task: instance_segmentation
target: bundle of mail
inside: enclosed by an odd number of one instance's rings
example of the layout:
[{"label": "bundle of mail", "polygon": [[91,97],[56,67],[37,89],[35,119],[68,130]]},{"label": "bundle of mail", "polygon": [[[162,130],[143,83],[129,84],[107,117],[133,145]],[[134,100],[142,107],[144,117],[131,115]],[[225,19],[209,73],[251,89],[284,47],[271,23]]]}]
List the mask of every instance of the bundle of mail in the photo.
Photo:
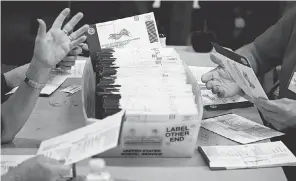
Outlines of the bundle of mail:
[{"label": "bundle of mail", "polygon": [[[123,49],[115,49],[110,53],[100,52],[99,56],[103,57],[97,64],[97,73],[100,74],[97,86],[97,105],[96,109],[98,112],[100,118],[113,114],[121,109],[126,110],[126,121],[139,121],[143,122],[150,121],[181,121],[196,120],[198,116],[197,107],[195,103],[195,98],[192,91],[192,86],[188,84],[184,66],[179,56],[173,48],[125,48]],[[105,60],[106,54],[110,55]],[[115,59],[110,60],[111,57]]]}]

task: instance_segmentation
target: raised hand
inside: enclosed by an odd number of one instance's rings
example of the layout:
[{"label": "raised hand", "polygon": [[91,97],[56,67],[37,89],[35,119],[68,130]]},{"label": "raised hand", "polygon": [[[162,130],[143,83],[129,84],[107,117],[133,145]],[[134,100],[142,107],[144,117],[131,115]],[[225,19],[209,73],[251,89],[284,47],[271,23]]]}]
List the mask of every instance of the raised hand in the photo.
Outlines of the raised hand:
[{"label": "raised hand", "polygon": [[83,18],[83,13],[78,13],[62,28],[63,23],[66,18],[70,12],[70,9],[66,8],[59,15],[54,22],[50,30],[46,33],[46,25],[44,21],[40,19],[36,20],[39,22],[39,27],[35,43],[34,53],[33,60],[36,60],[41,63],[46,68],[54,68],[56,65],[58,63],[68,55],[70,51],[86,40],[84,33],[90,27],[87,25],[85,25],[69,35],[69,32],[71,32],[76,24]]}]

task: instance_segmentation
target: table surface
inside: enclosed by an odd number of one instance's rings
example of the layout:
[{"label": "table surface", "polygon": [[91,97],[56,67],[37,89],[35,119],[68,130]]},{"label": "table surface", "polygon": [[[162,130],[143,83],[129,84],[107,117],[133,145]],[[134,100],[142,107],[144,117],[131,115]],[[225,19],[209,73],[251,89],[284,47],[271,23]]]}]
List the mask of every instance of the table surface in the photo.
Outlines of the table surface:
[{"label": "table surface", "polygon": [[[211,171],[202,158],[200,154],[196,151],[195,155],[191,158],[105,158],[109,171],[114,177],[122,180],[139,181],[163,181],[168,180],[173,181],[178,180],[195,181],[200,178],[209,181],[219,180],[220,181],[238,180],[242,181],[246,180],[259,181],[285,181],[287,180],[281,167],[271,168],[251,169],[219,171]],[[40,97],[37,102],[35,107],[28,121],[17,135],[13,143],[2,146],[1,154],[15,154],[20,155],[31,154],[35,154],[41,141],[45,140],[76,129],[85,125],[82,109],[81,93],[76,93],[71,96],[67,96],[64,92],[56,91],[49,97]],[[189,66],[197,66],[212,67],[216,65],[211,62],[208,53],[194,53],[191,47],[177,46],[173,46],[176,50]],[[238,144],[234,142],[201,128],[199,138],[199,145],[235,145]],[[260,117],[256,109],[252,107],[253,108],[235,109],[226,111],[204,112],[204,117],[222,114],[227,112],[231,112],[255,121],[261,123]],[[77,170],[78,174],[85,174],[87,171],[87,159],[77,164]],[[81,79],[75,78],[67,79],[59,89],[62,89],[70,85],[81,83]],[[56,102],[60,102],[63,106],[59,107],[55,107],[50,104]]]}]

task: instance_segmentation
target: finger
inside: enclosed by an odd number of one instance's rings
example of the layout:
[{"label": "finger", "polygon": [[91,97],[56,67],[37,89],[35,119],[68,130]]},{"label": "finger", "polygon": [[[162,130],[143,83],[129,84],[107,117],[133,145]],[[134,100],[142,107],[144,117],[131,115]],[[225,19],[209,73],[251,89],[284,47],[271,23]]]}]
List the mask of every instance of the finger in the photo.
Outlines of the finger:
[{"label": "finger", "polygon": [[59,63],[66,62],[75,62],[75,61],[77,58],[77,56],[69,56],[71,55],[67,56]]},{"label": "finger", "polygon": [[39,26],[37,34],[37,38],[43,38],[46,34],[46,26],[45,22],[41,19],[37,19],[37,20],[39,24]]},{"label": "finger", "polygon": [[60,66],[70,67],[75,65],[75,61],[62,61],[59,63],[59,67]]},{"label": "finger", "polygon": [[217,94],[218,97],[220,98],[224,98],[225,96],[225,91],[223,90],[219,90]]},{"label": "finger", "polygon": [[78,46],[78,47],[73,48],[69,53],[68,55],[76,56],[82,53],[82,48]]},{"label": "finger", "polygon": [[88,30],[89,26],[90,25],[85,25],[81,27],[76,31],[74,32],[70,35],[73,40],[74,40],[81,36],[82,35]]},{"label": "finger", "polygon": [[283,98],[281,99],[273,100],[273,103],[277,105],[280,104],[286,104],[286,105],[290,103],[292,102],[290,101],[294,101],[296,100],[292,100],[287,98]]},{"label": "finger", "polygon": [[[72,31],[75,26],[83,17],[84,16],[83,13],[80,12],[76,14],[63,28],[64,29],[69,32]],[[73,37],[75,40],[77,37],[76,38]]]},{"label": "finger", "polygon": [[70,13],[70,9],[69,8],[65,8],[59,15],[54,22],[52,26],[52,28],[56,28],[61,29],[63,23],[66,18],[69,14]]},{"label": "finger", "polygon": [[267,100],[260,98],[256,100],[257,104],[258,104],[264,109],[267,111],[277,113],[279,109],[279,106],[275,103],[273,101]]},{"label": "finger", "polygon": [[81,46],[83,50],[88,51],[89,51],[88,45],[85,43],[81,43],[80,46]]},{"label": "finger", "polygon": [[218,70],[219,72],[219,67],[217,67],[212,70],[202,75],[201,79],[203,83],[206,83],[211,80],[215,79],[219,79],[220,77],[219,73]]},{"label": "finger", "polygon": [[74,48],[86,40],[87,37],[84,35],[75,40],[71,42],[70,47],[72,50]]},{"label": "finger", "polygon": [[70,66],[61,65],[58,67],[64,70],[71,70],[71,66]]},{"label": "finger", "polygon": [[280,131],[284,130],[285,127],[283,123],[282,125],[282,123],[277,121],[277,120],[273,118],[273,116],[266,113],[264,113],[262,112],[264,119],[269,123],[275,128]]},{"label": "finger", "polygon": [[212,88],[212,92],[215,94],[218,94],[219,90],[219,86],[215,86]]},{"label": "finger", "polygon": [[203,83],[206,83],[214,78],[213,77],[214,72],[210,72],[212,71],[208,72],[202,75],[201,79]]},{"label": "finger", "polygon": [[213,87],[221,85],[220,84],[220,82],[215,79],[215,80],[208,81],[206,84],[206,88],[208,89],[212,89]]},{"label": "finger", "polygon": [[212,53],[210,56],[210,57],[213,62],[214,63],[224,68],[226,67],[224,65],[220,58],[219,59],[217,55],[215,54],[217,53]]}]

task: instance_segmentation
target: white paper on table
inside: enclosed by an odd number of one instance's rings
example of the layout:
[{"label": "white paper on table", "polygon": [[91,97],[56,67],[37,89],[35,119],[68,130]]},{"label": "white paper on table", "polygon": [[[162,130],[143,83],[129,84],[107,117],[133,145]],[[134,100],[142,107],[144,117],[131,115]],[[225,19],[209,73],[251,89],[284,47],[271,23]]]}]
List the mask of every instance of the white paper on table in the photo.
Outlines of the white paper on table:
[{"label": "white paper on table", "polygon": [[78,91],[82,89],[82,86],[80,85],[76,85],[74,84],[66,88],[61,90],[61,92],[63,92],[73,94]]},{"label": "white paper on table", "polygon": [[124,114],[124,110],[119,112],[102,120],[96,120],[92,119],[86,122],[93,122],[93,124],[88,125],[65,134],[50,139],[42,142],[38,150],[37,155],[43,155],[59,160],[64,159],[66,164],[72,164],[87,158],[98,154],[115,147],[118,145],[122,120]]},{"label": "white paper on table", "polygon": [[204,128],[215,133],[239,143],[246,144],[255,142],[275,137],[284,135],[284,133],[279,132],[245,118],[237,115],[235,114],[228,114],[216,117],[202,120],[201,125]]},{"label": "white paper on table", "polygon": [[279,166],[288,166],[296,164],[296,159],[292,152],[280,141],[276,142],[272,142],[252,144],[245,145],[231,146],[201,146],[202,151],[207,157],[210,163],[210,167],[214,169],[229,169],[252,168],[270,167]]},{"label": "white paper on table", "polygon": [[68,77],[68,75],[64,74],[66,75],[61,75],[61,73],[57,71],[51,71],[50,75],[49,76],[49,80],[47,82],[46,86],[41,90],[40,94],[49,95],[51,94],[57,89],[65,82]]},{"label": "white paper on table", "polygon": [[113,48],[144,47],[161,47],[159,36],[154,15],[154,13],[147,13],[143,14],[107,22],[101,23],[97,23],[96,26],[101,48]]},{"label": "white paper on table", "polygon": [[203,105],[215,105],[224,104],[233,103],[244,102],[249,101],[243,97],[239,96],[241,95],[236,95],[232,97],[224,98],[220,98],[210,90],[201,90],[201,96],[203,101]]},{"label": "white paper on table", "polygon": [[85,65],[87,61],[88,60],[77,60],[76,59],[75,64],[71,69],[71,74],[67,77],[70,78],[82,78]]},{"label": "white paper on table", "polygon": [[203,67],[189,66],[190,69],[196,79],[198,84],[200,85],[204,85],[206,84],[201,81],[201,79],[202,75],[214,69],[216,67]]},{"label": "white paper on table", "polygon": [[4,95],[6,95],[13,94],[18,88],[18,86],[14,88],[9,92]]},{"label": "white paper on table", "polygon": [[13,168],[20,164],[24,161],[35,156],[36,155],[1,155],[1,175],[3,175],[9,171],[9,169]]}]

